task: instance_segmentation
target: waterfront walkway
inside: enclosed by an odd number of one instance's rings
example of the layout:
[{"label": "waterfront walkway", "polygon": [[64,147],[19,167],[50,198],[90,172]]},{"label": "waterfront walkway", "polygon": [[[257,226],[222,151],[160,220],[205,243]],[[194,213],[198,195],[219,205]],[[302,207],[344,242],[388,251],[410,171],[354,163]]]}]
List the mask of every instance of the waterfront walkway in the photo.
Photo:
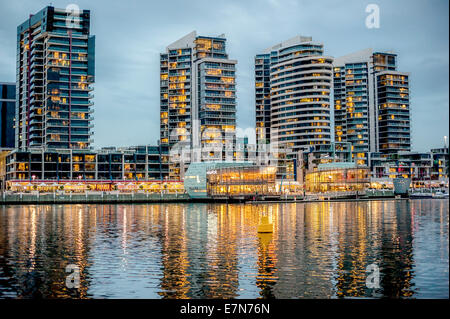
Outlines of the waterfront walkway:
[{"label": "waterfront walkway", "polygon": [[188,201],[190,197],[186,194],[171,194],[149,193],[113,193],[106,192],[102,193],[86,193],[58,194],[54,193],[36,194],[26,193],[4,194],[0,197],[0,204],[51,204],[80,203],[131,203],[166,202],[175,202]]},{"label": "waterfront walkway", "polygon": [[337,193],[306,194],[305,196],[297,194],[285,194],[277,196],[263,196],[231,197],[200,199],[191,199],[187,193],[133,193],[111,192],[62,193],[2,193],[0,197],[0,205],[11,204],[70,204],[79,203],[83,204],[90,203],[94,204],[121,203],[141,203],[174,202],[189,202],[193,201],[212,202],[279,202],[306,201],[352,200],[359,199],[391,198],[395,196],[392,191],[377,191],[371,192],[367,191],[362,194],[357,194],[353,192]]}]

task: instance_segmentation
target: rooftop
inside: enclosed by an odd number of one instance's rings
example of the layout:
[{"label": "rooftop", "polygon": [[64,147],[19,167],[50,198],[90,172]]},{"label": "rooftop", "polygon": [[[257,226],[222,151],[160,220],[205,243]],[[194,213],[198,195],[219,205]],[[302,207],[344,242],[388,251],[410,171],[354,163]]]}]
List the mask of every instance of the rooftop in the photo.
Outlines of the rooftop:
[{"label": "rooftop", "polygon": [[298,35],[296,36],[284,41],[277,44],[264,50],[264,53],[270,53],[271,51],[275,51],[280,49],[283,48],[289,47],[297,44],[304,43],[312,42],[312,37],[309,37]]},{"label": "rooftop", "polygon": [[322,163],[318,165],[318,170],[340,169],[356,168],[357,166],[355,162],[334,162],[330,163]]}]

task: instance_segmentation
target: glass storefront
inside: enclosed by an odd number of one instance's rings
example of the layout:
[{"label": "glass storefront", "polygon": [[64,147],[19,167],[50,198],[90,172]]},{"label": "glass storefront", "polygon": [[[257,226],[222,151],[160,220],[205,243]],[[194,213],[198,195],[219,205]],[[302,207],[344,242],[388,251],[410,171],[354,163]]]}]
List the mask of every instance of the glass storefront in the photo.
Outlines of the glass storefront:
[{"label": "glass storefront", "polygon": [[369,187],[369,168],[360,168],[338,168],[321,170],[305,174],[305,188],[307,192],[315,193],[334,192],[363,191]]},{"label": "glass storefront", "polygon": [[115,181],[111,182],[99,181],[30,181],[22,181],[15,180],[6,182],[6,190],[14,192],[22,192],[26,193],[31,192],[50,193],[54,192],[75,193],[110,191],[118,191],[122,193],[131,193],[135,192],[150,193],[154,193],[175,194],[184,193],[184,187],[182,182],[172,181]]},{"label": "glass storefront", "polygon": [[207,192],[209,196],[228,196],[251,195],[272,195],[277,193],[276,184],[276,167],[268,166],[264,167],[254,166],[249,167],[236,167],[220,168],[207,171]]}]

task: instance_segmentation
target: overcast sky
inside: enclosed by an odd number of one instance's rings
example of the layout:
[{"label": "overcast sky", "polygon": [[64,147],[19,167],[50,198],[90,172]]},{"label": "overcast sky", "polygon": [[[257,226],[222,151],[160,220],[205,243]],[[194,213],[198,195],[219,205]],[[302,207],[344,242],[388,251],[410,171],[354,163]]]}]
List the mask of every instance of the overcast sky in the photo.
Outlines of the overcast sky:
[{"label": "overcast sky", "polygon": [[[398,71],[410,72],[413,150],[424,151],[443,145],[443,135],[449,135],[449,0],[386,1],[338,0],[333,1],[317,0],[247,0],[202,1],[192,0],[148,1],[57,1],[51,2],[53,6],[63,8],[72,3],[77,4],[81,9],[91,9],[91,34],[96,35],[96,80],[94,93],[95,113],[95,146],[123,146],[143,144],[155,144],[159,136],[159,53],[164,51],[167,45],[195,29],[199,35],[215,36],[224,33],[227,39],[227,50],[230,58],[238,60],[237,70],[238,126],[244,129],[255,126],[254,106],[254,55],[271,46],[296,35],[312,36],[313,40],[323,43],[326,55],[337,57],[369,47],[375,50],[394,50],[398,55]],[[51,1],[24,0],[0,0],[0,81],[15,81],[16,29],[31,13],[36,13]],[[365,27],[366,6],[372,3],[378,4],[380,9],[380,29],[369,29]]]}]

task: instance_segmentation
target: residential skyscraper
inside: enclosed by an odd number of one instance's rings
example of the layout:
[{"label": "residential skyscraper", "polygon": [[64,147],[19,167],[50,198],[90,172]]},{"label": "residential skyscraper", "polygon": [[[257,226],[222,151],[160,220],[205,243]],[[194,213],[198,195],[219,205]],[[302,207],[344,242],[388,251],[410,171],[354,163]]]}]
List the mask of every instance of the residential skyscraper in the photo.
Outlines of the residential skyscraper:
[{"label": "residential skyscraper", "polygon": [[188,152],[177,157],[171,155],[169,173],[171,179],[183,178],[188,162],[225,160],[229,154],[233,155],[233,143],[236,127],[236,112],[235,67],[237,61],[229,59],[225,48],[226,40],[224,35],[216,37],[198,36],[194,31],[168,46],[165,53],[160,54],[161,99],[160,103],[161,131],[160,137],[161,145],[168,145],[170,150],[187,148]]},{"label": "residential skyscraper", "polygon": [[271,113],[270,92],[270,53],[256,55],[255,60],[255,94],[256,116],[256,137],[257,143],[265,144],[270,143],[270,126],[271,122],[270,117]]},{"label": "residential skyscraper", "polygon": [[257,142],[261,144],[270,141],[283,145],[290,149],[289,153],[294,154],[304,147],[319,144],[326,144],[331,141],[330,122],[330,95],[332,83],[332,57],[323,56],[323,45],[312,41],[311,37],[297,36],[265,50],[263,54],[255,55],[255,82]]},{"label": "residential skyscraper", "polygon": [[14,128],[15,106],[16,88],[15,83],[0,82],[0,148],[14,148]]},{"label": "residential skyscraper", "polygon": [[409,88],[408,81],[408,74],[397,71],[396,54],[380,52],[375,52],[371,49],[366,49],[335,59],[334,64],[334,96],[335,138],[337,142],[349,142],[353,149],[353,160],[362,165],[368,165],[368,152],[378,152],[385,154],[410,150]]},{"label": "residential skyscraper", "polygon": [[376,74],[376,88],[378,119],[377,123],[378,141],[378,149],[380,153],[386,155],[403,151],[411,152],[410,119],[409,94],[409,74],[395,71],[382,71]]},{"label": "residential skyscraper", "polygon": [[332,84],[332,57],[323,56],[323,44],[312,41],[311,37],[297,36],[288,40],[275,45],[267,49],[262,53],[255,56],[255,78],[256,138],[259,152],[267,152],[269,144],[272,152],[276,149],[278,164],[277,179],[295,179],[295,161],[300,151],[315,145],[331,143],[330,100],[330,96]]},{"label": "residential skyscraper", "polygon": [[92,98],[92,94],[95,72],[95,37],[90,35],[90,14],[89,10],[78,11],[74,10],[59,9],[49,6],[31,16],[17,28],[17,71],[16,81],[17,89],[15,146],[20,149],[26,149],[30,147],[84,149],[89,148],[92,142]]}]

